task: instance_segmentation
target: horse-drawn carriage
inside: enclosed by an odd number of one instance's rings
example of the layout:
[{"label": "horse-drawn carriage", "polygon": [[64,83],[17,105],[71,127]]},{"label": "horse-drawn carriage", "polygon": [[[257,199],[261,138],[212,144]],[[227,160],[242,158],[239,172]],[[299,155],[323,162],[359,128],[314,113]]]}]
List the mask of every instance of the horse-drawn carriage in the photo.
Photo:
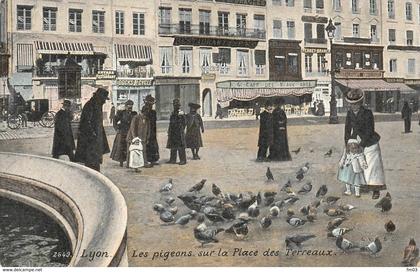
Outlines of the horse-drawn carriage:
[{"label": "horse-drawn carriage", "polygon": [[27,122],[33,122],[34,124],[38,123],[40,126],[50,128],[54,126],[55,112],[49,110],[49,99],[32,99],[26,101],[20,105],[18,105],[14,114],[8,116],[7,121],[8,127],[11,129],[18,129]]}]

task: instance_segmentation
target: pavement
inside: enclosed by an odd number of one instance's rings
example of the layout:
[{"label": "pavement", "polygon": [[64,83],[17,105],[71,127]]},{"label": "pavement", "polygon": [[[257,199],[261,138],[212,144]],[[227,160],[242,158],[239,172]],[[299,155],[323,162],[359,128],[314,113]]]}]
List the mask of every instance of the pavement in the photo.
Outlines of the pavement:
[{"label": "pavement", "polygon": [[[384,213],[374,207],[376,202],[367,193],[358,198],[343,195],[343,186],[336,181],[337,163],[342,153],[344,137],[344,125],[315,124],[310,126],[292,125],[288,127],[289,146],[292,151],[301,147],[301,151],[288,162],[255,163],[257,149],[258,129],[256,125],[249,127],[208,129],[203,135],[204,148],[200,149],[201,160],[191,161],[191,151],[187,151],[188,163],[184,166],[163,164],[169,157],[169,151],[164,148],[167,137],[164,131],[157,133],[160,147],[161,165],[146,169],[139,173],[120,167],[105,154],[101,172],[113,181],[125,197],[128,207],[128,250],[130,266],[400,266],[404,248],[411,237],[420,242],[419,224],[420,188],[419,178],[420,174],[420,127],[413,122],[413,133],[403,134],[403,122],[378,122],[375,129],[381,136],[381,147],[388,189],[392,196],[393,206],[391,211]],[[299,196],[300,200],[291,207],[295,212],[312,201],[315,193],[321,184],[327,184],[329,194],[341,197],[339,204],[351,204],[358,207],[351,212],[343,226],[355,229],[344,237],[363,246],[378,236],[383,244],[383,249],[376,257],[358,252],[344,253],[335,246],[335,240],[326,237],[326,225],[330,219],[319,209],[318,219],[314,222],[295,228],[288,225],[284,214],[273,220],[273,225],[267,230],[262,230],[257,223],[252,221],[249,236],[244,240],[238,241],[227,233],[218,234],[219,243],[200,247],[193,235],[193,228],[198,224],[194,221],[184,227],[176,225],[164,225],[152,208],[153,204],[163,202],[166,197],[157,191],[171,177],[174,181],[174,198],[205,177],[208,181],[202,192],[211,195],[211,184],[215,183],[225,192],[236,193],[250,191],[254,192],[276,190],[289,179],[295,180],[295,172],[308,161],[310,169],[303,182],[293,182],[293,187],[296,191],[307,181],[311,181],[314,189],[307,195]],[[41,138],[0,141],[0,151],[19,152],[49,156],[52,145],[52,138]],[[332,250],[333,256],[302,255],[294,256],[286,250],[284,242],[285,236],[296,233],[313,233],[317,237],[304,244],[302,249],[314,251]],[[398,228],[394,234],[385,233],[384,224],[391,219]],[[267,167],[272,169],[276,182],[266,184],[265,172]],[[179,207],[178,216],[188,212],[182,203],[177,199],[175,205]],[[185,252],[192,251],[192,257],[176,257]],[[323,157],[329,149],[333,150],[332,157]],[[267,250],[274,251],[273,256],[263,256]],[[227,251],[227,257],[216,256],[220,252]],[[108,140],[111,145],[115,136],[109,134]],[[257,256],[245,257],[252,252],[258,251]]]}]

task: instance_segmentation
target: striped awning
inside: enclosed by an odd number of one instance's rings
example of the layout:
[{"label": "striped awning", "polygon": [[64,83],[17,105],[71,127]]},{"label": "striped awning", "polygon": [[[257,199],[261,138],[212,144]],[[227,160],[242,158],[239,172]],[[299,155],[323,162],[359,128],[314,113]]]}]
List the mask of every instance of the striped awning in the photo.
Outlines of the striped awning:
[{"label": "striped awning", "polygon": [[347,80],[342,79],[336,80],[336,82],[344,87],[352,89],[360,89],[364,91],[399,91],[403,93],[416,93],[416,90],[415,90],[403,83],[395,83],[387,82],[382,79],[351,79]]},{"label": "striped awning", "polygon": [[288,96],[302,96],[306,94],[312,94],[314,89],[312,88],[267,88],[257,89],[243,88],[245,89],[237,88],[217,88],[216,92],[216,96],[218,101],[224,103],[229,102],[233,100],[245,101],[249,101],[261,97],[265,97]]},{"label": "striped awning", "polygon": [[152,63],[152,50],[151,46],[146,45],[128,44],[115,44],[114,47],[115,52],[116,56],[119,61],[137,62],[141,62]]},{"label": "striped awning", "polygon": [[94,49],[92,43],[67,42],[53,41],[55,42],[41,41],[35,41],[35,48],[39,54],[67,54],[69,53],[73,55],[94,55]]}]

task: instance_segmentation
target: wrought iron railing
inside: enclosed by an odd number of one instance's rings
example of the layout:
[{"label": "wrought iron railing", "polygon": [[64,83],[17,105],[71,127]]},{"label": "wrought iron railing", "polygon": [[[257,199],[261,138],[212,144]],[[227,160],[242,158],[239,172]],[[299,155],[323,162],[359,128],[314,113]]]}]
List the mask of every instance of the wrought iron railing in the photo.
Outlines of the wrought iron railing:
[{"label": "wrought iron railing", "polygon": [[159,35],[183,35],[200,36],[223,37],[245,38],[262,39],[266,39],[266,31],[263,29],[236,28],[232,27],[227,27],[211,26],[204,24],[196,25],[184,24],[159,24]]}]

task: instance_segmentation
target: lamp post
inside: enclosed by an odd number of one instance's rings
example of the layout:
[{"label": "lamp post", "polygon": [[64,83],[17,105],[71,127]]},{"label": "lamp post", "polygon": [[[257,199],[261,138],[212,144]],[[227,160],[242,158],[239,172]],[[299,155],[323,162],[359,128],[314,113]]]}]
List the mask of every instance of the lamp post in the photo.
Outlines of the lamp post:
[{"label": "lamp post", "polygon": [[338,124],[337,108],[337,104],[335,90],[335,86],[334,82],[335,76],[335,69],[333,66],[332,46],[336,28],[332,22],[332,18],[331,20],[330,18],[328,24],[325,29],[327,33],[328,37],[330,41],[330,60],[331,88],[330,110],[329,124]]},{"label": "lamp post", "polygon": [[1,111],[2,117],[2,121],[5,121],[6,119],[5,112],[6,114],[6,82],[7,78],[5,76],[3,79],[3,91],[2,108],[2,113]]}]

